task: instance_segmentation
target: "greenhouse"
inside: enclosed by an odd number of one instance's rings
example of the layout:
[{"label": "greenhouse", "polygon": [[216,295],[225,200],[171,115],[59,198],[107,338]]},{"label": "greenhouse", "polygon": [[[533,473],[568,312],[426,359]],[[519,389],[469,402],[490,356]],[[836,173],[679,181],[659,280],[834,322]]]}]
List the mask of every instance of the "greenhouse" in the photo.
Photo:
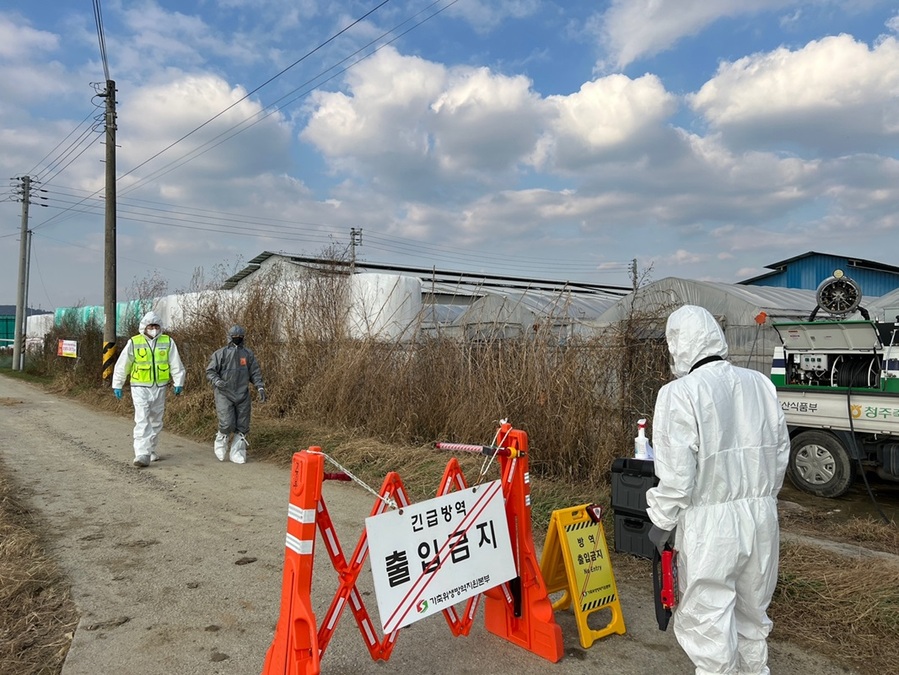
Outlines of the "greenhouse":
[{"label": "greenhouse", "polygon": [[[602,314],[595,323],[597,329],[620,328],[620,323],[630,318],[636,321],[642,337],[663,338],[665,319],[675,309],[686,304],[702,306],[716,317],[724,329],[728,342],[731,361],[736,364],[769,373],[771,357],[775,347],[782,344],[772,324],[808,320],[817,307],[816,291],[765,286],[740,285],[668,277],[647,285],[622,298]],[[874,306],[875,298],[862,298],[861,307]],[[864,318],[856,312],[846,318]],[[819,313],[817,319],[825,319],[826,315]]]}]

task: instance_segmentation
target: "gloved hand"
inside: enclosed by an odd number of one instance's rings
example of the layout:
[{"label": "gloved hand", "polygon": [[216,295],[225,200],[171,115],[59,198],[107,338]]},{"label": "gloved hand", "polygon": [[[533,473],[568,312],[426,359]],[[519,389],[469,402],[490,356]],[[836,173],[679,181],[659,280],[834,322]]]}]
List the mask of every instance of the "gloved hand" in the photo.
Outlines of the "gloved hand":
[{"label": "gloved hand", "polygon": [[183,387],[181,386],[175,386],[174,389],[174,393],[176,396],[181,394],[183,390]]},{"label": "gloved hand", "polygon": [[222,389],[224,388],[226,384],[224,380],[222,379],[217,379],[214,383],[214,387],[218,389]]},{"label": "gloved hand", "polygon": [[114,394],[117,399],[122,399],[123,397],[123,391],[121,388],[112,389]]},{"label": "gloved hand", "polygon": [[670,531],[664,530],[654,525],[653,524],[648,533],[648,537],[660,553],[664,551],[666,544],[670,543],[673,548],[674,536],[676,528]]},{"label": "gloved hand", "polygon": [[267,397],[266,394],[266,390],[263,388],[259,388],[257,391],[258,399],[260,403],[264,403],[265,402]]}]

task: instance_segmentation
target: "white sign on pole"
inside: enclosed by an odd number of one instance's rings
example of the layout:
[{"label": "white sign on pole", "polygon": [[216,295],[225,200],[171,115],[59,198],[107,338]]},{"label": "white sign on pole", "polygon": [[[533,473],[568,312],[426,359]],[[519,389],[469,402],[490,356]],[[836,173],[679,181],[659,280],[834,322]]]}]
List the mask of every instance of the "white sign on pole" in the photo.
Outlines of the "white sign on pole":
[{"label": "white sign on pole", "polygon": [[501,482],[497,480],[367,518],[366,529],[376,596],[383,632],[387,634],[516,577]]}]

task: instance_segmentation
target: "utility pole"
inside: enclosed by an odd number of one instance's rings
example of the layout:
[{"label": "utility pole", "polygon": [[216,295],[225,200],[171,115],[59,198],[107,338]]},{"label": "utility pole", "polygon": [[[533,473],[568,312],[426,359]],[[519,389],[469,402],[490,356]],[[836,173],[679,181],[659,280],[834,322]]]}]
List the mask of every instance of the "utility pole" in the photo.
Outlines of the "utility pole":
[{"label": "utility pole", "polygon": [[24,361],[27,331],[28,292],[30,276],[30,256],[32,231],[28,228],[29,208],[32,204],[39,206],[48,207],[40,201],[34,202],[32,200],[47,200],[46,196],[34,195],[35,192],[45,192],[47,190],[34,188],[40,182],[32,180],[30,176],[17,177],[22,181],[20,190],[22,205],[22,214],[20,254],[19,279],[13,347],[13,370],[24,370]]},{"label": "utility pole", "polygon": [[105,126],[106,133],[105,210],[105,249],[104,272],[104,320],[102,376],[104,380],[109,380],[113,374],[116,352],[116,262],[117,258],[116,245],[116,117],[115,82],[107,78],[106,91],[100,95],[106,98]]},{"label": "utility pole", "polygon": [[638,289],[638,277],[637,258],[632,259],[630,273],[631,271],[632,288],[635,293]]},{"label": "utility pole", "polygon": [[28,254],[28,219],[31,191],[31,177],[26,175],[22,177],[21,197],[22,205],[18,286],[14,334],[14,344],[12,370],[22,370],[24,363],[24,343],[26,319],[26,283],[27,274],[26,270]]},{"label": "utility pole", "polygon": [[355,273],[356,255],[356,247],[362,245],[362,229],[351,228],[351,240],[350,244],[351,256],[351,273]]}]

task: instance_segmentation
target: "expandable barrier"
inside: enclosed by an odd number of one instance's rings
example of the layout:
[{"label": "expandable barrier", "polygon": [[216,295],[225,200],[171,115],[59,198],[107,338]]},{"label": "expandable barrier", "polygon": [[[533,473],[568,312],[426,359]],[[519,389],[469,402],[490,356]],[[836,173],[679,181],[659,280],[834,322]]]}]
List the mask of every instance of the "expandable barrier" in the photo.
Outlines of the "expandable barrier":
[{"label": "expandable barrier", "polygon": [[[321,671],[321,661],[346,606],[350,607],[359,630],[373,660],[388,660],[397,640],[399,628],[380,638],[356,585],[368,552],[367,534],[364,527],[350,560],[345,557],[322,494],[324,456],[317,446],[293,455],[280,615],[263,667],[262,675],[318,675]],[[555,621],[552,605],[540,570],[532,535],[530,506],[527,434],[504,422],[497,432],[493,446],[464,446],[457,444],[436,444],[441,449],[476,451],[499,458],[507,520],[518,577],[468,599],[460,614],[454,606],[442,611],[453,636],[464,636],[470,633],[481,595],[485,597],[485,625],[489,631],[552,662],[560,660],[563,654],[562,631]],[[317,626],[311,599],[315,536],[316,528],[320,532],[340,584],[321,623]],[[385,478],[370,515],[378,515],[394,504],[401,508],[410,504],[404,485],[398,474],[392,471]],[[447,464],[438,491],[438,497],[468,487],[459,463],[454,457]]]}]

